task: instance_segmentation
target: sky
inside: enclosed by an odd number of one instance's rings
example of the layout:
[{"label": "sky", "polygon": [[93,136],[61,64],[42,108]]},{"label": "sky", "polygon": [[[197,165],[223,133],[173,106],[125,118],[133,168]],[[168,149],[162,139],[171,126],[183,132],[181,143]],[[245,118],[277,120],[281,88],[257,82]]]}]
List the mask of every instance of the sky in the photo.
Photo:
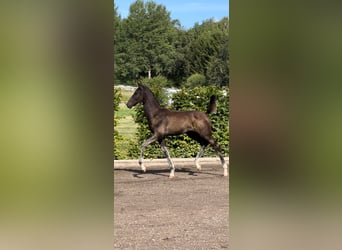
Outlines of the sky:
[{"label": "sky", "polygon": [[[187,29],[193,27],[196,22],[201,23],[205,20],[212,18],[215,20],[220,20],[221,18],[229,16],[229,0],[153,0],[158,4],[163,4],[171,14],[171,19],[178,19],[183,27]],[[129,12],[129,6],[136,0],[114,0],[115,6],[118,7],[118,11],[122,18],[126,18]]]}]

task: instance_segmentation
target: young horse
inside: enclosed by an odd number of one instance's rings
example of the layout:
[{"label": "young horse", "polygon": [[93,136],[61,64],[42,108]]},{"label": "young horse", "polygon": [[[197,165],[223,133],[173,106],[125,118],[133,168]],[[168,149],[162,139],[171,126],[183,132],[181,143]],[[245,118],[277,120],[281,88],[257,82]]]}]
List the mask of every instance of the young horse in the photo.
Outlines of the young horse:
[{"label": "young horse", "polygon": [[165,137],[171,135],[177,135],[185,133],[191,138],[200,143],[201,147],[195,159],[195,163],[198,170],[201,171],[201,167],[198,162],[204,151],[205,147],[209,144],[212,146],[219,157],[224,171],[223,175],[226,176],[228,175],[227,165],[220,151],[220,148],[216,141],[212,138],[211,125],[208,115],[216,109],[216,97],[212,96],[206,113],[198,111],[173,111],[163,108],[161,108],[159,103],[154,95],[148,87],[139,84],[137,89],[127,103],[127,107],[131,108],[137,104],[142,103],[144,107],[144,111],[148,121],[149,127],[153,134],[150,138],[145,141],[142,145],[139,164],[144,172],[146,172],[146,168],[143,164],[143,156],[145,148],[150,144],[156,141],[158,141],[161,146],[162,150],[166,156],[171,169],[170,178],[174,178],[175,167],[172,161],[168,150],[165,143]]}]

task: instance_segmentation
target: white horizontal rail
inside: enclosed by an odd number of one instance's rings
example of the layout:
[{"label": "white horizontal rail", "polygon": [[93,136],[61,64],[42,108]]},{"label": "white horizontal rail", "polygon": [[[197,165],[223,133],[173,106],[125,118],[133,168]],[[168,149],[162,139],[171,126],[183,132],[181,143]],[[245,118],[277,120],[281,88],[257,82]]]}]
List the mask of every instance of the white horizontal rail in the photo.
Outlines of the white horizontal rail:
[{"label": "white horizontal rail", "polygon": [[[134,159],[136,160],[114,160],[114,169],[121,169],[133,167],[140,167],[138,163],[138,159]],[[174,161],[175,167],[195,166],[194,162],[194,158],[172,158],[173,163]],[[167,159],[165,158],[163,159],[144,159],[144,164],[146,167],[161,166],[168,166]],[[205,158],[200,158],[198,162],[202,165],[220,165],[220,160],[218,157],[214,158],[214,157],[210,158],[209,157]],[[225,157],[224,159],[225,159],[228,165],[229,165],[229,157]]]}]

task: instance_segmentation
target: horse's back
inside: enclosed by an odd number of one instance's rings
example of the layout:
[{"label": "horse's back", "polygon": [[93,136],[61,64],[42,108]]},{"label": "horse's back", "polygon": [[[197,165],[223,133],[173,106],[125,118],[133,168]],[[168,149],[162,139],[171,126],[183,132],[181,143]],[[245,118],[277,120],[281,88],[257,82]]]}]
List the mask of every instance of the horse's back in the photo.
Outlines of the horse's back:
[{"label": "horse's back", "polygon": [[209,121],[209,119],[206,113],[199,111],[176,111],[169,110],[165,111],[165,117],[169,119],[170,120],[177,122],[178,121],[189,121],[193,122],[197,120],[204,120]]}]

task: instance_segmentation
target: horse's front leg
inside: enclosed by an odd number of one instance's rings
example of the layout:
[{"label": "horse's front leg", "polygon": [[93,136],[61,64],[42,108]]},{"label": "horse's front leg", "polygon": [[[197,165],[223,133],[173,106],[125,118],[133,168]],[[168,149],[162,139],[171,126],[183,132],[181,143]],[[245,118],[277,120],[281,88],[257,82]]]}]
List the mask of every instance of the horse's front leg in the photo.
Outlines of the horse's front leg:
[{"label": "horse's front leg", "polygon": [[143,172],[146,172],[146,168],[143,163],[143,156],[145,148],[150,144],[156,141],[158,138],[156,134],[154,134],[142,144],[141,148],[141,152],[139,160],[139,164]]},{"label": "horse's front leg", "polygon": [[175,175],[175,167],[173,161],[171,159],[170,154],[166,146],[165,140],[163,139],[160,141],[159,142],[161,146],[162,150],[166,156],[170,167],[171,169],[170,173],[169,178],[173,178]]}]

